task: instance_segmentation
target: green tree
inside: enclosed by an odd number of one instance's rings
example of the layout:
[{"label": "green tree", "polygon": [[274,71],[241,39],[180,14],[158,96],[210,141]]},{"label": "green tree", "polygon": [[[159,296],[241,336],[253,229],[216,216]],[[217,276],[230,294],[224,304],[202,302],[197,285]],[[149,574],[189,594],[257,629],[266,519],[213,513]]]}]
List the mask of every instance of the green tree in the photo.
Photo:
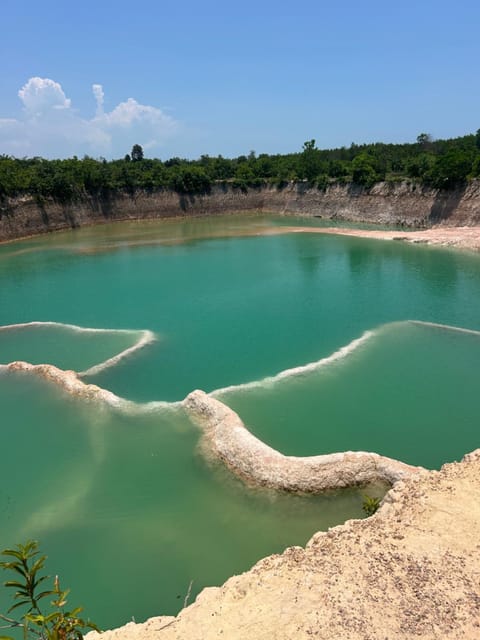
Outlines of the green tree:
[{"label": "green tree", "polygon": [[472,166],[472,175],[476,177],[480,176],[480,155],[478,155],[475,159]]},{"label": "green tree", "polygon": [[407,164],[407,175],[410,177],[424,179],[431,169],[435,162],[435,156],[429,154],[423,153],[412,158]]},{"label": "green tree", "polygon": [[168,186],[172,189],[180,193],[204,193],[210,191],[211,182],[203,168],[194,166],[190,167],[186,166],[176,167],[175,165],[170,171],[168,179]]},{"label": "green tree", "polygon": [[330,160],[328,167],[328,175],[334,178],[341,178],[348,175],[349,171],[348,167],[346,163],[340,160]]},{"label": "green tree", "polygon": [[303,145],[300,161],[299,174],[301,178],[306,178],[309,182],[313,182],[320,173],[324,173],[322,160],[320,151],[315,147],[315,138],[309,141],[306,141]]},{"label": "green tree", "polygon": [[453,149],[442,155],[437,158],[433,167],[427,177],[433,186],[442,189],[451,189],[464,183],[472,170],[472,163],[473,161],[472,154],[458,149]]},{"label": "green tree", "polygon": [[144,155],[143,148],[138,144],[134,144],[131,151],[130,157],[133,162],[140,161],[144,159]]},{"label": "green tree", "polygon": [[426,133],[420,133],[417,137],[416,142],[417,140],[417,144],[421,145],[424,148],[428,147],[428,145],[432,142],[432,138],[430,134]]},{"label": "green tree", "polygon": [[378,179],[377,173],[375,169],[375,160],[368,153],[361,153],[355,157],[352,162],[352,178],[354,183],[361,185],[367,188],[371,188]]}]

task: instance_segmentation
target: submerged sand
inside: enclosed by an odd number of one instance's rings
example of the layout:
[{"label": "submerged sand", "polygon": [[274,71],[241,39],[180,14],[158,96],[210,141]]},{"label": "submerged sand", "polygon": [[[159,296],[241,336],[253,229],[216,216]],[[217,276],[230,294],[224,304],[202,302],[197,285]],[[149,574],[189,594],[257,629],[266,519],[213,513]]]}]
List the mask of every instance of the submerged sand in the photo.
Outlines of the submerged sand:
[{"label": "submerged sand", "polygon": [[[235,228],[230,231],[222,230],[217,231],[207,230],[202,234],[197,232],[195,239],[203,239],[281,235],[292,233],[309,233],[331,235],[339,235],[371,239],[400,241],[415,244],[425,244],[442,246],[475,251],[480,251],[480,226],[450,227],[438,226],[420,230],[394,230],[364,229],[344,227],[321,227],[295,226],[275,226]],[[121,243],[122,247],[130,246],[134,247],[163,245],[182,244],[190,240],[183,237],[166,240],[162,238],[158,239],[125,240],[120,243],[105,244],[101,246],[84,248],[77,251],[81,253],[101,253],[116,250]]]},{"label": "submerged sand", "polygon": [[[203,230],[196,229],[192,236],[186,236],[166,238],[162,237],[153,237],[137,239],[129,239],[123,238],[95,245],[88,244],[76,247],[67,244],[49,248],[49,250],[61,248],[76,254],[87,255],[106,253],[120,248],[184,244],[192,240],[237,237],[244,237],[278,235],[293,233],[309,233],[331,235],[339,235],[372,239],[400,241],[415,244],[423,244],[436,245],[474,251],[480,251],[480,226],[462,226],[456,227],[439,225],[424,229],[413,230],[365,229],[349,227],[319,227],[288,225],[283,226],[267,225],[261,227],[247,225],[229,230],[223,229],[216,230],[208,229]],[[10,256],[46,250],[35,246],[33,247],[24,247],[8,254]],[[0,241],[0,245],[18,241],[14,240]],[[309,217],[302,216],[303,220]]]}]

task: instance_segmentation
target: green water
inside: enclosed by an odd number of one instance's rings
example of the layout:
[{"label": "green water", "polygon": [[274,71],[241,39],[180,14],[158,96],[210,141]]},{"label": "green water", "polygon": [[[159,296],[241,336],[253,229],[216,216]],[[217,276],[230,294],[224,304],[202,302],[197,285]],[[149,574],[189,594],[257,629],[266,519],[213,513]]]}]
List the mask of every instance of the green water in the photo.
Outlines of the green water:
[{"label": "green water", "polygon": [[[0,491],[1,547],[32,537],[41,541],[53,573],[60,572],[64,585],[73,587],[71,604],[82,603],[91,617],[103,627],[122,624],[134,616],[138,620],[161,613],[174,613],[181,607],[190,581],[194,579],[192,597],[205,586],[220,584],[232,574],[242,572],[260,558],[294,544],[304,544],[314,531],[337,524],[348,517],[361,517],[361,494],[357,491],[305,498],[248,490],[221,468],[210,469],[196,451],[197,432],[179,411],[167,410],[132,418],[102,407],[67,398],[47,383],[24,374],[0,375],[0,405],[2,409],[2,482]],[[1,594],[0,604],[5,607],[5,593]]]},{"label": "green water", "polygon": [[476,373],[480,354],[480,335],[408,323],[385,325],[360,347],[348,356],[313,372],[245,389],[239,388],[217,396],[240,414],[250,430],[267,443],[287,454],[304,456],[316,451],[324,453],[346,450],[376,451],[412,464],[435,468],[445,461],[460,459],[465,452],[478,446],[477,418],[480,412]]},{"label": "green water", "polygon": [[[219,584],[233,573],[248,569],[257,559],[293,544],[303,544],[315,531],[361,515],[361,491],[305,498],[247,489],[221,467],[209,468],[196,449],[199,434],[179,408],[169,406],[142,413],[142,402],[182,400],[194,387],[210,391],[236,385],[219,397],[238,411],[254,433],[285,453],[304,455],[351,449],[368,450],[434,468],[477,447],[479,403],[474,376],[480,352],[480,335],[407,322],[412,319],[480,331],[480,263],[477,255],[403,244],[315,234],[238,236],[300,221],[296,219],[250,216],[108,225],[0,246],[0,326],[39,321],[110,330],[99,334],[53,324],[0,330],[0,364],[22,359],[83,371],[133,346],[146,329],[155,333],[155,341],[86,379],[140,404],[138,412],[129,414],[69,397],[54,386],[28,374],[0,372],[2,483],[0,487],[1,548],[31,536],[41,541],[53,572],[60,572],[65,584],[73,587],[72,604],[80,602],[103,628],[180,609],[190,580],[194,579],[193,596],[204,586]],[[372,329],[374,333],[356,349],[308,373],[245,387],[237,387],[332,355]]]},{"label": "green water", "polygon": [[116,332],[89,330],[85,331],[73,326],[34,324],[30,326],[18,326],[8,327],[0,331],[0,356],[2,365],[17,360],[27,361],[33,364],[49,363],[61,368],[79,371],[87,370],[96,364],[111,358],[125,350],[133,347],[140,332]]}]

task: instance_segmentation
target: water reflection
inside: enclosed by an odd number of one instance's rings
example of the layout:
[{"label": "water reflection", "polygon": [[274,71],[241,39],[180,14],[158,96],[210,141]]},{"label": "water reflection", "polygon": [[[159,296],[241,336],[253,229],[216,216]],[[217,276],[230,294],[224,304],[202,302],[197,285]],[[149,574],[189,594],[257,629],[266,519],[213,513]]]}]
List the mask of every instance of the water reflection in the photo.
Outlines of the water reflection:
[{"label": "water reflection", "polygon": [[388,274],[393,277],[401,277],[402,271],[412,276],[412,280],[422,284],[428,292],[438,296],[454,294],[464,256],[454,252],[436,247],[417,247],[388,240],[382,241],[365,239],[347,238],[344,246],[348,259],[351,277],[362,279],[366,274],[375,272]]}]

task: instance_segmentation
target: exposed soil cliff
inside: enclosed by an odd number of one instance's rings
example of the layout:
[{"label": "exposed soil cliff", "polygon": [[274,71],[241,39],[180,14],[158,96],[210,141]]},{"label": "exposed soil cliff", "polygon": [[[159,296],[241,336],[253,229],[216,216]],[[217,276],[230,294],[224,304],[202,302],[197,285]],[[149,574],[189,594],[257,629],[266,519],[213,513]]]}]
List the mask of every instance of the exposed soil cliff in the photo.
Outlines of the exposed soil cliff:
[{"label": "exposed soil cliff", "polygon": [[49,199],[40,203],[30,196],[1,200],[0,205],[0,241],[12,239],[51,231],[116,220],[230,213],[252,211],[312,215],[328,218],[412,226],[430,226],[434,224],[455,225],[480,225],[480,181],[474,181],[466,187],[450,191],[440,191],[405,183],[379,183],[369,190],[352,185],[334,185],[323,191],[303,184],[290,184],[281,189],[273,186],[243,190],[226,186],[216,186],[206,195],[182,195],[169,191],[148,192],[139,191],[132,195],[120,192],[97,198],[88,196],[66,205]]},{"label": "exposed soil cliff", "polygon": [[[102,640],[210,640],[224,638],[231,640],[298,639],[310,638],[351,640],[452,639],[474,640],[480,637],[480,449],[457,463],[445,465],[440,472],[420,472],[396,484],[375,516],[365,520],[352,520],[325,533],[316,533],[305,548],[295,547],[287,549],[283,554],[266,558],[242,575],[229,579],[222,587],[205,589],[191,606],[183,610],[177,618],[159,617],[138,625],[132,623],[102,636]],[[94,633],[87,640],[94,640]]]}]

